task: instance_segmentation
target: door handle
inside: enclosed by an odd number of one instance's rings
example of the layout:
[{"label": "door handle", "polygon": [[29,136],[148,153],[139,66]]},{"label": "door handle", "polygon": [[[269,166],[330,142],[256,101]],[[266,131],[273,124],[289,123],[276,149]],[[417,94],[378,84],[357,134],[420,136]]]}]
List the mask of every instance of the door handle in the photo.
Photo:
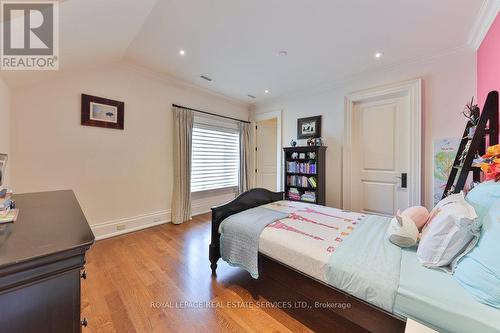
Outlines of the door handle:
[{"label": "door handle", "polygon": [[397,176],[395,177],[401,180],[401,188],[407,188],[407,173],[401,173],[401,176]]}]

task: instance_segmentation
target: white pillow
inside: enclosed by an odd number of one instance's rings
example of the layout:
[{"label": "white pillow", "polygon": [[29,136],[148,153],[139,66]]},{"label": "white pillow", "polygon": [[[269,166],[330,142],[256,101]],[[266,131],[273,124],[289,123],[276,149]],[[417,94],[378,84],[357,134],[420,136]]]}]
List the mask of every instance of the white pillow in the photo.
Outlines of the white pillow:
[{"label": "white pillow", "polygon": [[391,221],[388,228],[387,232],[389,240],[394,244],[400,247],[411,247],[416,245],[419,233],[417,226],[415,224],[411,218],[397,214]]},{"label": "white pillow", "polygon": [[480,228],[474,221],[477,217],[475,210],[465,199],[463,193],[451,195],[440,201],[431,212],[429,221],[423,229],[420,242],[417,251],[417,255],[421,263],[427,267],[442,267],[449,272],[453,271],[459,259],[473,248],[476,244],[479,236]]}]

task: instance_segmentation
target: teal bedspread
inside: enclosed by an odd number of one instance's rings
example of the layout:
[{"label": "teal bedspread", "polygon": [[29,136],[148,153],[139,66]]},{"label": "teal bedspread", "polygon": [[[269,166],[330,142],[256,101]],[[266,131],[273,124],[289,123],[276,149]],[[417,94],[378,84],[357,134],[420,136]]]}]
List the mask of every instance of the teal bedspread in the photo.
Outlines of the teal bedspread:
[{"label": "teal bedspread", "polygon": [[253,278],[258,279],[258,262],[259,240],[261,234],[264,228],[271,223],[281,219],[286,218],[289,214],[262,207],[256,207],[230,216],[223,221],[220,226],[220,242],[221,258],[233,266],[236,266],[247,270]]},{"label": "teal bedspread", "polygon": [[426,325],[442,333],[500,333],[500,310],[478,302],[460,286],[453,276],[442,271],[426,268],[421,265],[414,249],[404,249],[402,257],[400,283],[393,312],[402,316],[409,317]]},{"label": "teal bedspread", "polygon": [[372,215],[365,219],[362,223],[343,243],[331,256],[326,271],[326,278],[328,283],[337,288],[386,310],[392,312],[398,287],[401,261],[401,249],[387,240],[386,232],[390,220],[389,218]]}]

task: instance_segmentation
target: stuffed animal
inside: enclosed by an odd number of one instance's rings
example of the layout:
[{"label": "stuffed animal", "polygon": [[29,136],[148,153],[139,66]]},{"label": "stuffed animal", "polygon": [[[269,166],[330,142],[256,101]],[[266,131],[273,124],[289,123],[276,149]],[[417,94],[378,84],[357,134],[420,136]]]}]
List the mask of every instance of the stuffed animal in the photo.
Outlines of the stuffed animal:
[{"label": "stuffed animal", "polygon": [[399,214],[397,214],[391,221],[389,225],[388,232],[388,237],[391,242],[396,245],[402,247],[411,247],[417,244],[419,232],[415,224],[412,219],[406,216]]},{"label": "stuffed animal", "polygon": [[402,212],[400,213],[398,210],[398,214],[405,216],[409,218],[414,222],[420,232],[428,221],[430,213],[429,212],[425,207],[421,206],[414,206],[406,209]]}]

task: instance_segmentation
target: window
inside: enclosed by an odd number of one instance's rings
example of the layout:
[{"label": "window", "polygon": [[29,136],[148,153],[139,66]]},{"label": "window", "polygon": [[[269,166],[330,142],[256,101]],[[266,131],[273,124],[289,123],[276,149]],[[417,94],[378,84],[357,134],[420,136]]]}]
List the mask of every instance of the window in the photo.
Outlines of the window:
[{"label": "window", "polygon": [[199,123],[195,123],[193,127],[192,142],[192,159],[191,182],[191,192],[195,192],[232,187],[237,187],[239,180],[239,131],[227,128]]}]

